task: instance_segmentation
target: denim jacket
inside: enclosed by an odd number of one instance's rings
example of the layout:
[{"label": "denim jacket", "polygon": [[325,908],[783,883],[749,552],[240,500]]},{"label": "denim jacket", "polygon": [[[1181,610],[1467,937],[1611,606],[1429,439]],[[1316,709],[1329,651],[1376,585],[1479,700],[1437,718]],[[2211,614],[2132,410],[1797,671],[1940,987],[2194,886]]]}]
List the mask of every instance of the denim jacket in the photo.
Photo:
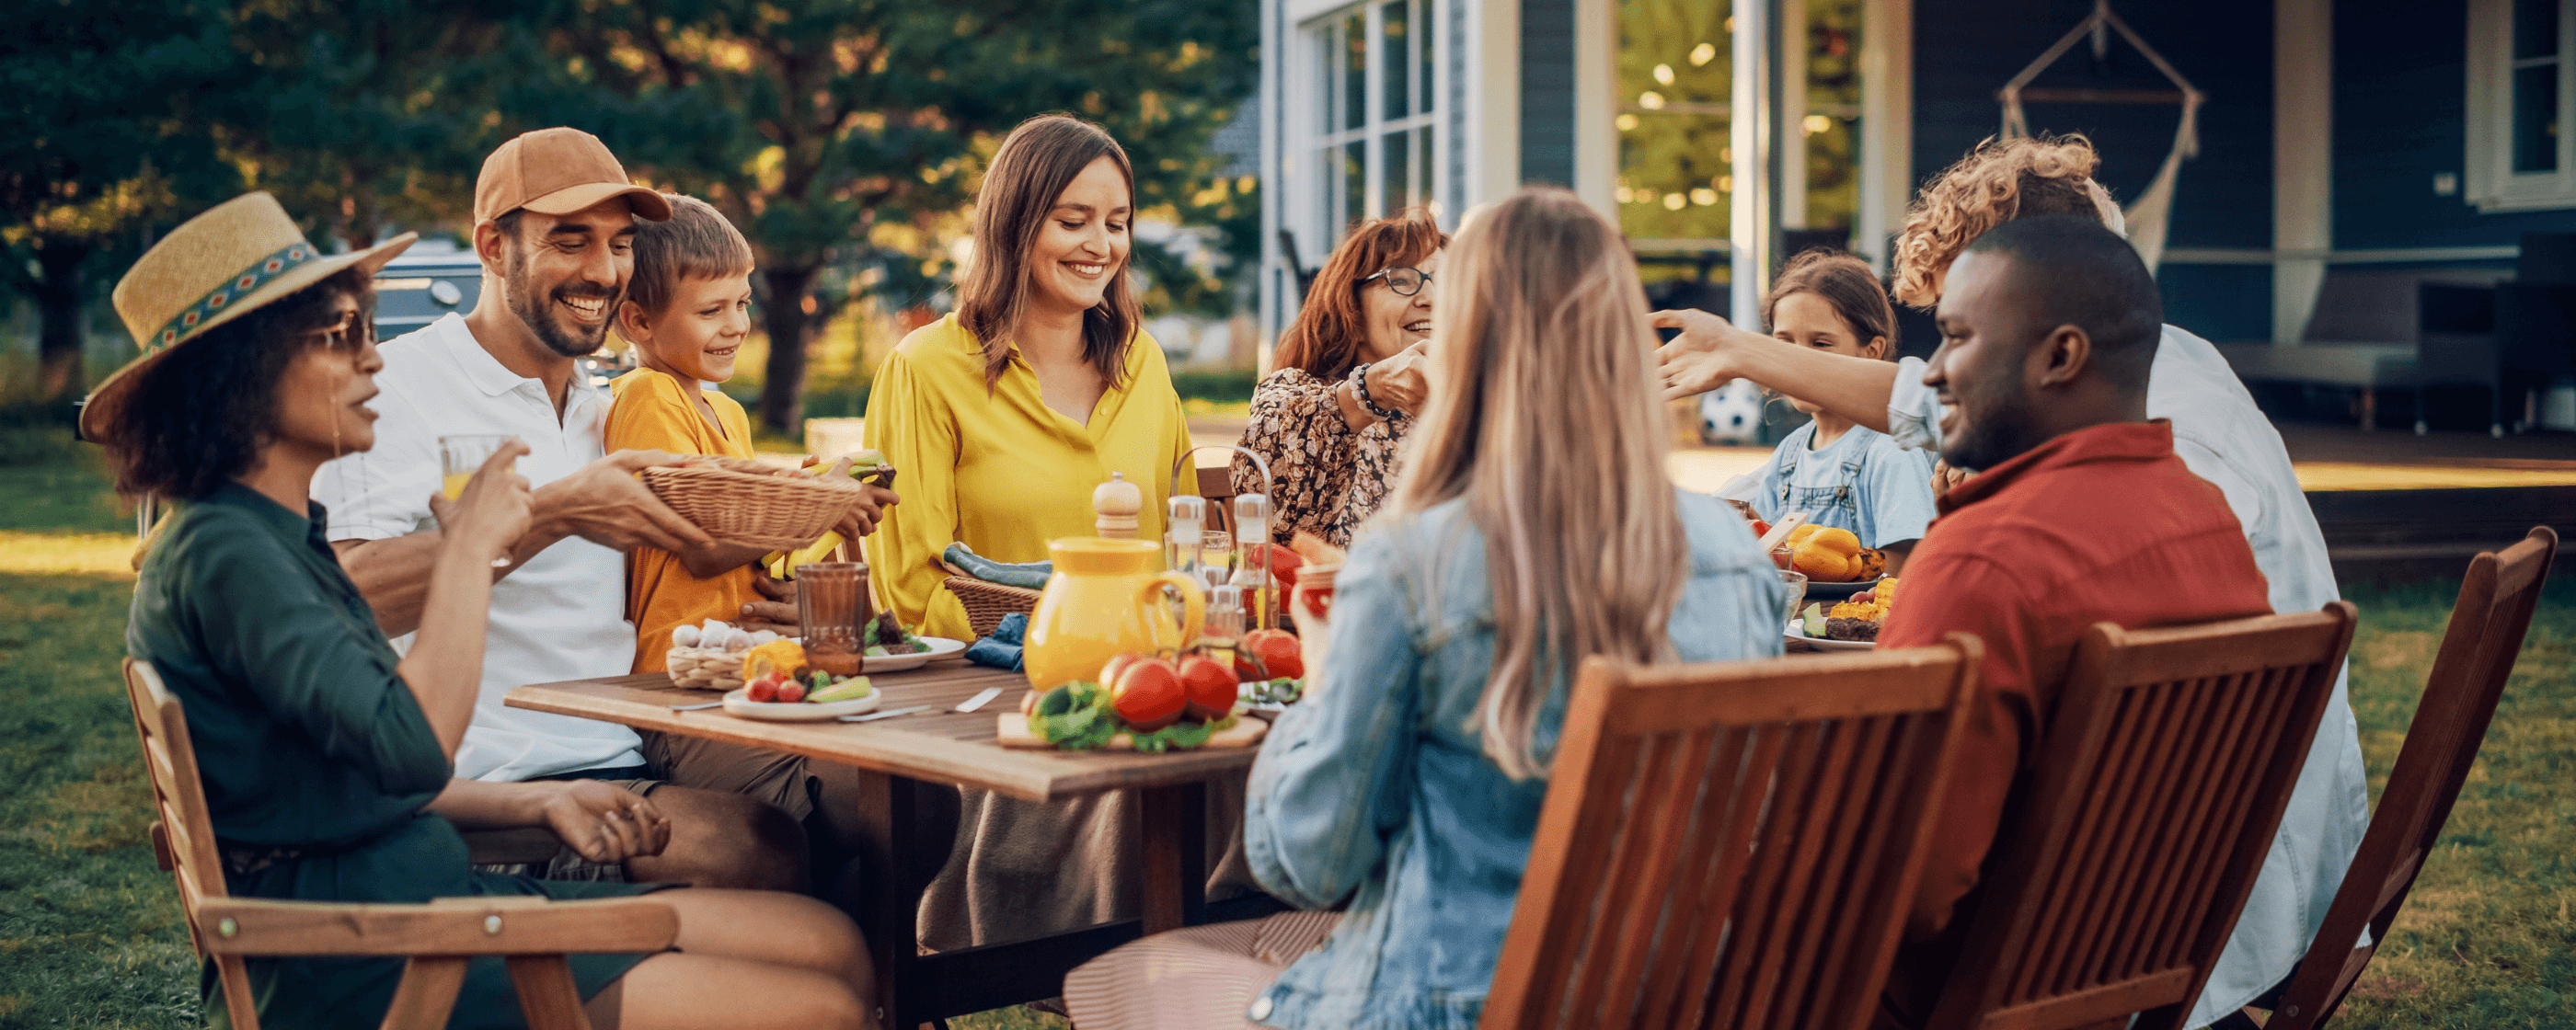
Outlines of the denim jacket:
[{"label": "denim jacket", "polygon": [[[1251,774],[1244,833],[1251,867],[1266,890],[1300,908],[1326,908],[1348,900],[1346,916],[1323,944],[1294,963],[1250,1005],[1247,1018],[1283,1028],[1472,1028],[1477,1024],[1512,913],[1547,783],[1510,780],[1483,752],[1473,720],[1493,659],[1492,605],[1484,541],[1459,499],[1405,520],[1378,519],[1358,540],[1338,581],[1322,689],[1279,719]],[[1771,656],[1781,651],[1786,591],[1742,519],[1711,497],[1683,492],[1678,507],[1690,548],[1688,578],[1668,625],[1673,646],[1684,661],[1713,661]],[[1571,682],[1563,667],[1540,712],[1535,744],[1543,761],[1554,750]]]}]

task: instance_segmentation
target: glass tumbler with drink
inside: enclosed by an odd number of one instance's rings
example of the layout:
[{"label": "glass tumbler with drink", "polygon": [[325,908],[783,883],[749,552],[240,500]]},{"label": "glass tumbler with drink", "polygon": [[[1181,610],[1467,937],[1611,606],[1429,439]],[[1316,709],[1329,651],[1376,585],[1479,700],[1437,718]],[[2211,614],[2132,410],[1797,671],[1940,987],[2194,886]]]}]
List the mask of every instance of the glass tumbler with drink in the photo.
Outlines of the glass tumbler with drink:
[{"label": "glass tumbler with drink", "polygon": [[810,666],[837,676],[857,676],[864,666],[864,628],[874,617],[867,564],[859,562],[821,562],[797,565],[795,584],[802,644]]},{"label": "glass tumbler with drink", "polygon": [[[473,476],[503,446],[518,439],[514,434],[463,434],[438,437],[437,441],[441,457],[442,477],[442,496],[451,501],[459,499]],[[507,555],[491,560],[492,568],[506,568],[515,560]]]},{"label": "glass tumbler with drink", "polygon": [[449,500],[458,500],[471,477],[504,445],[519,439],[513,434],[468,434],[442,436],[438,438],[442,467],[442,493]]}]

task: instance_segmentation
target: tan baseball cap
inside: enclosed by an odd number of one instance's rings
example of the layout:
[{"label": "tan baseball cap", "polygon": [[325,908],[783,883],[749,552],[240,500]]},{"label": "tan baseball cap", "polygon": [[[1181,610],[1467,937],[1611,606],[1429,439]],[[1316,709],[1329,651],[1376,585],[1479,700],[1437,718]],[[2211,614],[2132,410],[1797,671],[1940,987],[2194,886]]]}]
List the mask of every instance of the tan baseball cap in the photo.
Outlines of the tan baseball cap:
[{"label": "tan baseball cap", "polygon": [[573,214],[616,196],[626,195],[636,215],[652,222],[670,218],[670,207],[657,191],[633,184],[614,155],[596,136],[567,126],[526,132],[502,144],[486,159],[476,184],[473,216],[477,224],[522,208],[550,215]]}]

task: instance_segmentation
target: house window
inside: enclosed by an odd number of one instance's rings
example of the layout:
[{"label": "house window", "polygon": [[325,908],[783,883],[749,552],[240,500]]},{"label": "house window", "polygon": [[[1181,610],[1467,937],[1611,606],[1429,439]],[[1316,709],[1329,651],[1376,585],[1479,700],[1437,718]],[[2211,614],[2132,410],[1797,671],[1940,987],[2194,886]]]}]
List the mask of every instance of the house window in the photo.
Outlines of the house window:
[{"label": "house window", "polygon": [[2576,135],[2563,130],[2568,113],[2576,108],[2576,0],[2472,0],[2469,13],[2468,54],[2468,199],[2485,212],[2576,207]]},{"label": "house window", "polygon": [[1327,251],[1353,222],[1390,216],[1416,206],[1440,214],[1433,194],[1437,153],[1432,0],[1373,0],[1308,23],[1306,31],[1313,79],[1305,93],[1317,100],[1302,163],[1314,174],[1305,193],[1305,219],[1318,248],[1303,256],[1309,266],[1321,264]]}]

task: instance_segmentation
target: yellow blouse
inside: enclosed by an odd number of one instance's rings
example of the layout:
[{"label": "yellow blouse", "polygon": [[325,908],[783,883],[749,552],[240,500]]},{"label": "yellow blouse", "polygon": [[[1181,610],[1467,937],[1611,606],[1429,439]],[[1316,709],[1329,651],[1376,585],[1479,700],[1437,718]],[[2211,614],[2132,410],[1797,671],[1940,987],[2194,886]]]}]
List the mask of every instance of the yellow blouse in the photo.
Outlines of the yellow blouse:
[{"label": "yellow blouse", "polygon": [[1095,535],[1091,493],[1116,470],[1145,494],[1137,538],[1160,541],[1173,466],[1191,445],[1186,420],[1159,345],[1141,329],[1127,351],[1124,383],[1103,393],[1085,426],[1046,405],[1034,373],[1016,357],[988,393],[979,343],[952,315],[910,333],[874,375],[864,431],[865,446],[881,451],[899,472],[895,490],[902,497],[864,544],[877,604],[923,635],[973,639],[963,606],[944,586],[938,558],[950,543],[962,541],[981,556],[1004,562],[1046,561],[1050,539]]},{"label": "yellow blouse", "polygon": [[[606,449],[655,449],[676,453],[714,455],[749,459],[755,457],[746,413],[740,404],[718,391],[702,391],[724,429],[720,435],[697,410],[687,395],[698,387],[650,368],[632,371],[612,381],[613,402],[605,429]],[[678,625],[711,618],[739,622],[742,604],[757,599],[750,565],[707,579],[696,578],[672,552],[641,546],[627,555],[627,615],[638,631],[634,672],[664,671],[670,631]]]}]

